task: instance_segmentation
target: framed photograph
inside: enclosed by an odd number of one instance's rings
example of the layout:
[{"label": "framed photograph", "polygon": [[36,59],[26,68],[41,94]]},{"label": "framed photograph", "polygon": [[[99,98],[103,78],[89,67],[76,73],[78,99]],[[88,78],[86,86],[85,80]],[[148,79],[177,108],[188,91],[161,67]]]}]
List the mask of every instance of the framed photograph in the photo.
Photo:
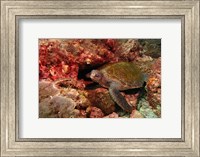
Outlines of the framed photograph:
[{"label": "framed photograph", "polygon": [[1,122],[1,157],[12,156],[181,156],[196,157],[200,156],[199,91],[199,15],[200,0],[154,1],[103,1],[99,0],[89,1],[72,1],[68,0],[56,1],[43,0],[39,1],[1,0]]}]

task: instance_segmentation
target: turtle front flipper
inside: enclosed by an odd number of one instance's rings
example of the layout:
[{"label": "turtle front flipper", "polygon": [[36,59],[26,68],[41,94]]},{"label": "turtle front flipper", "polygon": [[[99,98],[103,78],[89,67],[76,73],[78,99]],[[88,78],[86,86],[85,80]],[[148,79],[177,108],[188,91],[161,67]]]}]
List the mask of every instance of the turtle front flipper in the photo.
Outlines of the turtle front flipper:
[{"label": "turtle front flipper", "polygon": [[109,92],[114,101],[125,111],[131,113],[133,109],[133,107],[128,104],[125,98],[121,95],[120,91],[116,88],[115,84],[112,84],[109,88]]}]

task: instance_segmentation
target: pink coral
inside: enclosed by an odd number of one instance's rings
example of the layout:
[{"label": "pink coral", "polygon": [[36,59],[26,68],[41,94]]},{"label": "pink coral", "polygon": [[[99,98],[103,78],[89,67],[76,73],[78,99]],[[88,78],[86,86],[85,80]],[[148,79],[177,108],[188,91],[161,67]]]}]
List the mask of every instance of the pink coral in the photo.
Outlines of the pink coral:
[{"label": "pink coral", "polygon": [[152,67],[152,72],[148,79],[147,83],[147,87],[148,95],[147,93],[148,100],[150,104],[154,109],[155,107],[156,109],[157,105],[161,105],[161,58],[158,58]]},{"label": "pink coral", "polygon": [[39,76],[40,80],[49,78],[53,80],[56,80],[62,78],[69,78],[74,80],[78,80],[78,77],[79,69],[83,69],[89,66],[101,65],[110,61],[114,56],[112,52],[108,50],[108,46],[102,42],[98,40],[81,40],[75,39],[77,40],[73,40],[45,39],[40,39],[39,42]]},{"label": "pink coral", "polygon": [[92,107],[94,106],[90,107],[90,108],[86,110],[89,110],[90,114],[90,116],[88,117],[93,118],[100,118],[104,117],[104,113],[101,111],[102,110],[96,107]]},{"label": "pink coral", "polygon": [[139,93],[133,94],[126,94],[122,93],[122,96],[123,94],[125,98],[128,103],[133,106],[134,109],[136,106],[137,101],[138,99]]},{"label": "pink coral", "polygon": [[118,60],[125,61],[133,61],[142,54],[140,54],[141,47],[140,43],[136,40],[132,39],[128,39],[128,40],[123,39],[121,40],[117,40],[115,46],[116,47],[115,50],[115,55],[120,59]]},{"label": "pink coral", "polygon": [[116,113],[114,112],[104,117],[105,118],[119,118],[119,115]]},{"label": "pink coral", "polygon": [[87,114],[85,110],[79,110],[79,113],[78,118],[87,118]]}]

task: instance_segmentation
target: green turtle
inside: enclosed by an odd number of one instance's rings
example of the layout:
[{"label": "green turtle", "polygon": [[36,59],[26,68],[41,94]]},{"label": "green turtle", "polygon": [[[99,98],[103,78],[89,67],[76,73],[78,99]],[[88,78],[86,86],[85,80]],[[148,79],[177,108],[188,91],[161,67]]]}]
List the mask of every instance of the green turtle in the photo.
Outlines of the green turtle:
[{"label": "green turtle", "polygon": [[116,62],[118,63],[113,63],[107,64],[96,70],[92,70],[90,74],[90,78],[95,82],[99,83],[102,86],[109,89],[109,92],[114,101],[124,110],[129,113],[133,111],[133,106],[129,105],[126,100],[121,94],[120,91],[142,87],[145,80],[145,77],[136,65],[132,62]]}]

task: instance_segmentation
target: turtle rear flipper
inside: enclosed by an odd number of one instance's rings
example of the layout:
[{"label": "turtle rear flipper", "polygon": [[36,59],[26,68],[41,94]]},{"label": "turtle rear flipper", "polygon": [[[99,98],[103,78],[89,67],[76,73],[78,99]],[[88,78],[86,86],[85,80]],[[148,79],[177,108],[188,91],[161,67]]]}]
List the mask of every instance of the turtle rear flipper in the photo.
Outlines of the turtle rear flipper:
[{"label": "turtle rear flipper", "polygon": [[120,91],[116,88],[114,84],[109,87],[109,92],[114,101],[125,111],[131,113],[133,109],[133,107],[128,104],[125,98],[121,95]]}]

